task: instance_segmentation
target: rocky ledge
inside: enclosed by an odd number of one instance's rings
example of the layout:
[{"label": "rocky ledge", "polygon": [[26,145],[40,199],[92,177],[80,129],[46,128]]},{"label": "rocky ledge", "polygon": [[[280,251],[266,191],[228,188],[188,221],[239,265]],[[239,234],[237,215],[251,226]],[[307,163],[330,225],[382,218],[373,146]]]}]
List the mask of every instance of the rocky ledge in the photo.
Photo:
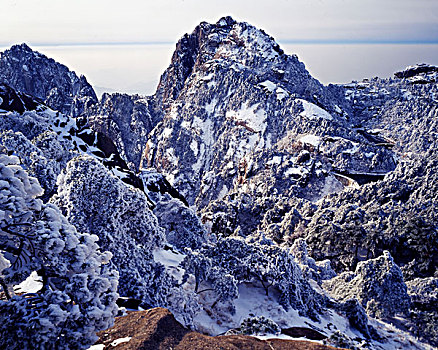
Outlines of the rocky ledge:
[{"label": "rocky ledge", "polygon": [[97,345],[93,346],[94,350],[101,349],[122,349],[126,350],[141,349],[161,350],[167,349],[182,350],[209,349],[213,350],[217,349],[228,350],[240,349],[267,350],[277,349],[288,350],[322,350],[337,349],[314,342],[295,340],[285,340],[279,339],[261,340],[254,337],[243,335],[220,336],[214,337],[203,335],[185,328],[175,320],[174,316],[167,309],[161,308],[154,308],[144,311],[129,312],[127,316],[117,318],[113,327],[104,331],[98,333],[99,338]]}]

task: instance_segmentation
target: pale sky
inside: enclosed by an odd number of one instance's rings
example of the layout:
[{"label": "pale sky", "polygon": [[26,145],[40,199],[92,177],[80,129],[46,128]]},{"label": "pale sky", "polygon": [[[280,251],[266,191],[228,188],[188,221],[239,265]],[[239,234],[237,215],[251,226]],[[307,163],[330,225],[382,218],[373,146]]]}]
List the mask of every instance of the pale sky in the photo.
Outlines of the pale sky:
[{"label": "pale sky", "polygon": [[347,82],[377,75],[383,77],[391,76],[396,71],[410,65],[423,62],[438,65],[438,0],[202,0],[14,0],[0,0],[0,52],[14,44],[26,42],[34,49],[66,65],[78,74],[84,74],[91,83],[101,91],[115,90],[120,92],[153,94],[159,78],[169,63],[176,43],[185,33],[190,33],[203,20],[214,24],[223,16],[230,15],[239,21],[246,21],[272,35],[288,54],[297,54],[313,76],[325,84]]},{"label": "pale sky", "polygon": [[230,15],[240,21],[245,21],[263,29],[279,41],[347,41],[360,42],[364,41],[401,42],[438,42],[438,0],[213,0],[123,0],[0,0],[0,46],[6,46],[16,43],[26,42],[32,45],[44,44],[134,42],[174,42],[187,32],[191,32],[200,21],[216,22],[221,16]]}]

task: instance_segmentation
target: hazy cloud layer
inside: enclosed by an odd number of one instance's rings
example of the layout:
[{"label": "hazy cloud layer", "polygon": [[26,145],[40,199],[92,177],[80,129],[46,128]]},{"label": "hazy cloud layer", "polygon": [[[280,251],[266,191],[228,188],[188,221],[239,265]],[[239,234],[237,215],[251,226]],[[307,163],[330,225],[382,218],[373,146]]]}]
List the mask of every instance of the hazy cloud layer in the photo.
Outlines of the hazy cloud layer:
[{"label": "hazy cloud layer", "polygon": [[175,42],[183,34],[191,31],[201,21],[216,22],[222,15],[231,15],[237,19],[249,22],[265,30],[279,40],[341,41],[360,42],[366,41],[399,42],[438,42],[438,1],[434,0],[273,0],[218,0],[214,1],[186,0],[162,0],[158,1],[126,0],[77,0],[73,1],[55,0],[23,0],[19,1],[3,0],[1,6],[2,19],[0,23],[0,44],[7,45],[19,42],[27,42],[31,44],[49,43],[143,42],[158,41]]}]

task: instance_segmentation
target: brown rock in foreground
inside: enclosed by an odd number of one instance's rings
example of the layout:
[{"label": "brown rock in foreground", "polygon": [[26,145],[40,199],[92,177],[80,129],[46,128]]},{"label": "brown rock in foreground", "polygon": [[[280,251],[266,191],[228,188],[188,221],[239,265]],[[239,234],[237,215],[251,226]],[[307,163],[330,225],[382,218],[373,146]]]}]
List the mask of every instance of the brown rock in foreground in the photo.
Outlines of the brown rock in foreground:
[{"label": "brown rock in foreground", "polygon": [[[235,350],[239,349],[252,350],[271,350],[275,349],[288,350],[327,350],[335,348],[312,342],[274,339],[265,341],[253,337],[241,335],[223,336],[212,337],[203,335],[185,328],[175,320],[174,316],[166,309],[162,308],[154,308],[145,311],[131,312],[126,316],[117,318],[113,327],[107,330],[99,332],[100,339],[96,344],[104,344],[106,349],[122,349],[131,350],[135,349],[166,350],[170,349],[175,350],[194,350],[198,349],[221,350]],[[111,345],[116,339],[131,337],[129,341],[121,343],[115,346]]]}]

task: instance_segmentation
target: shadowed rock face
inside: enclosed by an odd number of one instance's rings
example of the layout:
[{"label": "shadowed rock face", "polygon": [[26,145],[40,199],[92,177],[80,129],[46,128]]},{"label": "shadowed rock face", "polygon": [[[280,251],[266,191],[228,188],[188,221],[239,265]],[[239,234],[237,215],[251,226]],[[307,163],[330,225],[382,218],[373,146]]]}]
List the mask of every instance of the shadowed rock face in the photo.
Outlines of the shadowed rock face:
[{"label": "shadowed rock face", "polygon": [[171,63],[161,77],[155,95],[159,107],[161,112],[167,109],[171,104],[177,98],[196,65],[202,64],[212,55],[219,44],[222,37],[226,36],[236,22],[230,17],[224,17],[218,26],[203,22],[190,34],[185,34],[178,42],[172,57]]},{"label": "shadowed rock face", "polygon": [[404,70],[403,71],[395,72],[394,75],[398,78],[410,78],[420,74],[429,74],[438,73],[438,67],[426,64],[420,64],[414,66],[408,67]]},{"label": "shadowed rock face", "polygon": [[32,97],[22,93],[18,93],[8,85],[0,83],[0,109],[6,111],[22,113],[27,110],[32,110],[36,109],[39,103]]},{"label": "shadowed rock face", "polygon": [[100,101],[85,111],[91,127],[95,130],[104,134],[113,140],[121,156],[128,164],[132,170],[138,171],[141,157],[147,142],[147,137],[149,133],[158,122],[153,110],[154,102],[153,97],[143,97],[136,95],[118,94],[120,93],[108,94],[104,93]]},{"label": "shadowed rock face", "polygon": [[25,44],[15,45],[1,54],[0,59],[0,80],[8,84],[16,90],[23,93],[29,94],[42,100],[48,106],[65,114],[70,114],[74,116],[81,114],[85,107],[90,104],[97,102],[97,97],[93,89],[84,76],[79,77],[65,66],[39,53],[34,51]]},{"label": "shadowed rock face", "polygon": [[[264,341],[253,337],[241,335],[224,336],[212,337],[188,330],[178,323],[173,316],[167,309],[159,308],[155,308],[149,310],[137,312],[130,312],[127,316],[123,317],[117,318],[113,327],[97,334],[101,337],[96,344],[104,344],[106,349],[119,349],[132,350],[136,349],[161,350],[169,349],[180,350],[211,349],[214,350],[236,350],[240,349],[267,350],[328,350],[336,348],[311,342],[273,339]],[[115,346],[110,345],[115,341],[122,338],[130,341],[122,342]]]}]

